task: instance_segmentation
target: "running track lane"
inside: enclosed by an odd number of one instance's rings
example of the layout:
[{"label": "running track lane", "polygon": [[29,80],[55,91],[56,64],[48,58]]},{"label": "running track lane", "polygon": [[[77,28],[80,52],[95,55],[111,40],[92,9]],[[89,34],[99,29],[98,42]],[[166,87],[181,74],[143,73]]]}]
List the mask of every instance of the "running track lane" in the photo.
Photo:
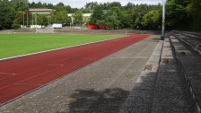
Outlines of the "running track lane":
[{"label": "running track lane", "polygon": [[150,35],[130,35],[128,37],[95,43],[82,46],[75,47],[63,49],[34,55],[18,58],[0,61],[0,105],[1,105],[16,98],[23,94],[40,87],[50,82],[70,73],[78,69],[102,58],[113,53],[118,51],[135,43],[143,39],[148,37]]}]

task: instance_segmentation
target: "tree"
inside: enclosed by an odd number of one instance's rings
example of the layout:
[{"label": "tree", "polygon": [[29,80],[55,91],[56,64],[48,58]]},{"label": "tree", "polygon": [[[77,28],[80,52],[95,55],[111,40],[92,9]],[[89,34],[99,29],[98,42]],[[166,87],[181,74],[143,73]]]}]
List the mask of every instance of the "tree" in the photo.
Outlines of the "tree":
[{"label": "tree", "polygon": [[51,23],[57,23],[66,24],[70,23],[70,20],[67,15],[68,14],[63,3],[58,3],[55,7],[55,11],[52,12],[51,15],[50,19]]},{"label": "tree", "polygon": [[33,2],[31,3],[29,3],[29,8],[47,8],[52,9],[54,7],[53,4],[50,3],[46,4],[48,3],[43,3],[43,4],[40,2],[37,3]]},{"label": "tree", "polygon": [[131,12],[129,11],[131,10],[122,10],[122,15],[120,21],[121,19],[121,23],[123,26],[123,28],[132,28],[133,22],[133,16]]},{"label": "tree", "polygon": [[158,18],[162,17],[159,15],[161,15],[158,10],[153,10],[143,16],[142,18],[142,22],[140,23],[145,27],[143,28],[150,29],[158,29],[159,24],[160,26],[159,21],[160,19]]},{"label": "tree", "polygon": [[142,29],[142,24],[141,20],[142,22],[142,17],[141,13],[137,13],[139,14],[136,14],[134,22],[134,26],[132,27],[136,29],[137,28],[138,29]]},{"label": "tree", "polygon": [[190,0],[181,0],[183,1],[177,0],[168,0],[166,4],[166,20],[167,26],[171,27],[173,29],[181,29],[185,30],[189,29],[189,25],[191,24],[191,19],[188,15],[186,10],[188,6],[188,5],[190,2]]},{"label": "tree", "polygon": [[125,7],[125,9],[132,9],[134,6],[134,4],[130,2],[129,1]]},{"label": "tree", "polygon": [[65,6],[66,11],[69,13],[73,13],[71,6],[67,5],[69,6]]},{"label": "tree", "polygon": [[82,11],[82,13],[90,13],[90,10],[88,9],[81,9]]},{"label": "tree", "polygon": [[110,5],[110,8],[115,7],[121,7],[121,3],[119,2],[114,2],[110,3],[109,7]]},{"label": "tree", "polygon": [[4,0],[0,1],[0,8],[1,6],[0,11],[0,30],[3,29],[8,29],[12,27],[13,22],[15,15],[14,10],[11,6],[8,0]]},{"label": "tree", "polygon": [[144,15],[150,11],[149,8],[150,7],[146,4],[142,4],[135,6],[134,11],[141,14],[142,15]]},{"label": "tree", "polygon": [[14,24],[18,24],[23,25],[24,15],[25,15],[24,11],[18,11],[13,22]]},{"label": "tree", "polygon": [[122,13],[119,7],[114,7],[110,9],[105,16],[105,18],[106,16],[105,21],[107,28],[113,29],[122,28],[122,22],[120,18],[123,17],[122,14]]},{"label": "tree", "polygon": [[105,20],[107,28],[114,29],[118,28],[118,27],[120,23],[120,20],[119,22],[118,17],[116,13],[115,12],[111,12],[109,16],[109,14],[107,15]]},{"label": "tree", "polygon": [[98,6],[98,3],[96,2],[88,2],[90,3],[86,3],[85,8],[88,9],[92,10],[93,9],[97,6]]},{"label": "tree", "polygon": [[97,5],[94,9],[89,22],[91,24],[97,25],[98,24],[97,21],[104,20],[104,15],[102,7],[98,6]]},{"label": "tree", "polygon": [[[123,28],[124,27],[122,23],[123,23],[123,17],[124,19],[123,15],[122,10],[124,10],[119,7],[112,7],[106,15],[106,23],[110,23],[109,21],[111,20],[113,22],[110,22],[114,24],[113,25],[113,29],[118,28]],[[113,23],[115,22],[116,22],[118,23]]]},{"label": "tree", "polygon": [[38,25],[42,25],[47,26],[48,24],[48,19],[47,15],[43,15],[39,14],[37,16],[37,23]]},{"label": "tree", "polygon": [[189,3],[186,9],[188,16],[192,18],[191,26],[192,24],[191,29],[196,31],[200,31],[201,27],[201,22],[200,24],[201,16],[201,11],[200,13],[201,9],[201,1],[199,0],[191,0],[191,1],[190,5]]},{"label": "tree", "polygon": [[69,22],[69,17],[68,19],[67,12],[64,10],[60,10],[62,11],[56,11],[52,12],[51,17],[50,16],[51,23],[58,23],[65,24]]},{"label": "tree", "polygon": [[74,20],[74,24],[77,24],[82,25],[83,21],[83,15],[81,10],[79,10],[75,11],[75,13],[73,15]]},{"label": "tree", "polygon": [[29,5],[29,4],[28,0],[11,0],[11,6],[17,11],[23,11],[27,9],[28,9]]},{"label": "tree", "polygon": [[57,11],[65,10],[65,5],[61,2],[57,4],[54,9]]}]

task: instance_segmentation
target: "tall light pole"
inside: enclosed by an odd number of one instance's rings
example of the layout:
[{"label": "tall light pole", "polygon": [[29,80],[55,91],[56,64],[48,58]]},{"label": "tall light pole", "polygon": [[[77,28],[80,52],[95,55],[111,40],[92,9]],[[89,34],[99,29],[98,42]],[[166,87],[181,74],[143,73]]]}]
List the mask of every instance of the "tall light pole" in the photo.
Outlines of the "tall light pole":
[{"label": "tall light pole", "polygon": [[24,28],[24,11],[23,13],[23,30]]},{"label": "tall light pole", "polygon": [[29,15],[28,17],[29,11],[27,10],[26,12],[27,16],[26,14],[27,18],[27,25],[28,27],[28,23]]},{"label": "tall light pole", "polygon": [[35,10],[35,24],[36,34],[37,32],[37,12]]},{"label": "tall light pole", "polygon": [[165,34],[165,7],[166,1],[164,0],[162,0],[162,6],[163,4],[162,9],[162,27],[161,36],[161,40],[164,40]]}]

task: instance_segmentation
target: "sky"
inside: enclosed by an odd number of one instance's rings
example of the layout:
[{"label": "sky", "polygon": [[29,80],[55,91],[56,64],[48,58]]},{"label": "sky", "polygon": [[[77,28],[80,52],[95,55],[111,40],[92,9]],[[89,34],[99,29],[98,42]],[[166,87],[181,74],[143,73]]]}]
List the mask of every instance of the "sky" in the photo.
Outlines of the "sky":
[{"label": "sky", "polygon": [[130,2],[134,4],[146,4],[144,3],[149,4],[155,4],[162,3],[162,0],[29,0],[30,4],[32,2],[36,2],[36,3],[40,1],[40,2],[45,3],[50,3],[55,5],[56,4],[60,2],[64,3],[65,5],[69,5],[73,8],[80,8],[85,6],[87,4],[85,3],[93,2],[104,3],[108,2],[112,2],[117,1],[115,2],[120,2],[122,6],[126,5],[129,1]]}]

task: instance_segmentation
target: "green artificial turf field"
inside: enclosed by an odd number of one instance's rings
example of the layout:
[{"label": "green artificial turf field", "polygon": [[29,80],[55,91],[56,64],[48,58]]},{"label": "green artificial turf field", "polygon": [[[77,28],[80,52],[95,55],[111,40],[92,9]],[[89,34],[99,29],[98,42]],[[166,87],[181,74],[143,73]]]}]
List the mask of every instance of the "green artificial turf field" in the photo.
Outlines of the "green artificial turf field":
[{"label": "green artificial turf field", "polygon": [[81,34],[76,34],[78,35],[72,34],[0,34],[0,58],[4,58],[21,55],[27,54],[44,51],[53,49],[65,47],[74,46],[87,43],[104,40],[110,39],[124,37],[121,35],[101,35]]}]

